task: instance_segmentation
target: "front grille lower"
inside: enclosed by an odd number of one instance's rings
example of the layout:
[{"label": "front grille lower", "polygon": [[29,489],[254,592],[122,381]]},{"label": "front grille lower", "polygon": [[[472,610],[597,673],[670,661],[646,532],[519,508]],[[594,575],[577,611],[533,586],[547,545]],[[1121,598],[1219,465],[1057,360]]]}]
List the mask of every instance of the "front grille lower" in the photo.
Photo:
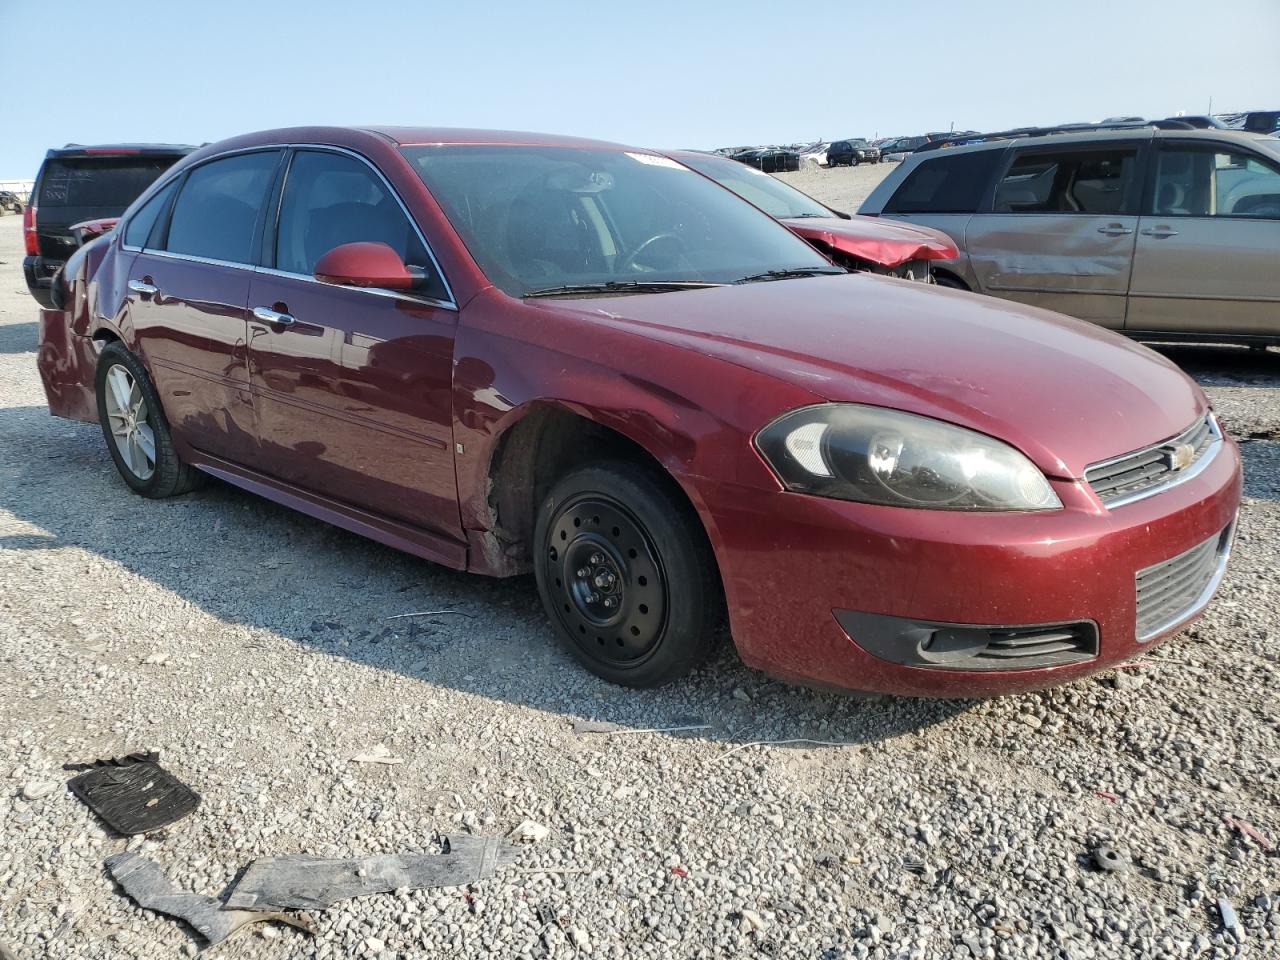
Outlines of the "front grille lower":
[{"label": "front grille lower", "polygon": [[1221,434],[1211,413],[1172,439],[1088,467],[1085,472],[1085,479],[1102,502],[1109,507],[1153,493],[1189,475],[1221,440]]},{"label": "front grille lower", "polygon": [[1097,629],[1090,623],[1077,623],[1051,628],[1040,626],[1032,627],[988,630],[990,639],[986,646],[974,656],[974,661],[1008,669],[1059,665],[1093,658],[1097,653]]},{"label": "front grille lower", "polygon": [[1232,526],[1221,533],[1170,559],[1138,571],[1135,576],[1136,602],[1136,636],[1139,641],[1149,640],[1190,616],[1206,605],[1222,576],[1231,544]]},{"label": "front grille lower", "polygon": [[1060,666],[1088,661],[1096,657],[1099,651],[1098,627],[1091,621],[1021,625],[978,625],[919,620],[836,609],[833,614],[850,639],[867,652],[886,661],[922,668],[979,671],[1026,670]]}]

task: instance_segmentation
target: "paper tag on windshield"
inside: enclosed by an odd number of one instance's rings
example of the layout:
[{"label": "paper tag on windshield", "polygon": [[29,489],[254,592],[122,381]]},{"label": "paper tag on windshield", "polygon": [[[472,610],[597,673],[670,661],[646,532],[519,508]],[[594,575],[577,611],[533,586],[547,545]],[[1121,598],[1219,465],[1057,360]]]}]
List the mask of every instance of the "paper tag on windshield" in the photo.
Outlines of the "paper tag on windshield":
[{"label": "paper tag on windshield", "polygon": [[626,152],[627,156],[637,161],[648,165],[664,167],[681,170],[687,169],[684,166],[673,160],[664,156]]}]

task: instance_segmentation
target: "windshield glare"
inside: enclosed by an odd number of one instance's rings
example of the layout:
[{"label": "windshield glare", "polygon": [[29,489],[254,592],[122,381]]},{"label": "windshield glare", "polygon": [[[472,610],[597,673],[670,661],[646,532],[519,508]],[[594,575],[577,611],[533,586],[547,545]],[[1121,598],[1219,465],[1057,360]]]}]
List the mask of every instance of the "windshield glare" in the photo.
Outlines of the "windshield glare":
[{"label": "windshield glare", "polygon": [[565,285],[674,282],[728,283],[773,270],[832,270],[832,265],[787,229],[725,189],[669,158],[618,150],[494,145],[442,145],[403,148],[404,154],[444,210],[478,264],[494,284],[514,297]]},{"label": "windshield glare", "polygon": [[833,212],[810,197],[770,175],[750,166],[735,161],[712,156],[692,156],[680,154],[680,161],[714,180],[776,218],[833,217]]}]

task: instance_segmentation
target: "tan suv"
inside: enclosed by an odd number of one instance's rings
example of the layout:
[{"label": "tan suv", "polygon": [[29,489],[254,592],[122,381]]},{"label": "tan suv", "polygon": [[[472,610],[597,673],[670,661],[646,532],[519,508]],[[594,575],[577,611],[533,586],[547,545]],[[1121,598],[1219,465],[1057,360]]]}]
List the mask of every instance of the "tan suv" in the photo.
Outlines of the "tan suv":
[{"label": "tan suv", "polygon": [[1162,130],[1146,127],[1005,139],[911,154],[868,198],[858,212],[928,225],[949,234],[960,248],[959,258],[934,263],[937,282],[1068,313],[1143,339],[1181,339],[1280,344],[1280,139],[1229,130]]}]

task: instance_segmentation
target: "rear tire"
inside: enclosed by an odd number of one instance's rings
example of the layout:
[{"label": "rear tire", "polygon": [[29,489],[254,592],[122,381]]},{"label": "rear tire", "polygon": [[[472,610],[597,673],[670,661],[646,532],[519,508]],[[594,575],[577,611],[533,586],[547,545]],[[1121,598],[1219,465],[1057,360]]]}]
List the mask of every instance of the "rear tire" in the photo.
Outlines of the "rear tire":
[{"label": "rear tire", "polygon": [[99,420],[109,452],[124,481],[137,493],[148,498],[160,499],[188,492],[201,484],[206,476],[180,460],[173,446],[170,430],[157,394],[142,363],[118,341],[104,346],[99,358],[95,381]]},{"label": "rear tire", "polygon": [[933,276],[933,281],[937,286],[969,292],[969,287],[957,278],[949,274],[935,272]]},{"label": "rear tire", "polygon": [[719,578],[712,552],[699,520],[668,476],[636,463],[607,462],[576,469],[557,482],[540,506],[535,530],[535,570],[541,600],[564,645],[588,670],[611,682],[633,687],[652,687],[685,675],[705,659],[713,648],[722,605]]}]

